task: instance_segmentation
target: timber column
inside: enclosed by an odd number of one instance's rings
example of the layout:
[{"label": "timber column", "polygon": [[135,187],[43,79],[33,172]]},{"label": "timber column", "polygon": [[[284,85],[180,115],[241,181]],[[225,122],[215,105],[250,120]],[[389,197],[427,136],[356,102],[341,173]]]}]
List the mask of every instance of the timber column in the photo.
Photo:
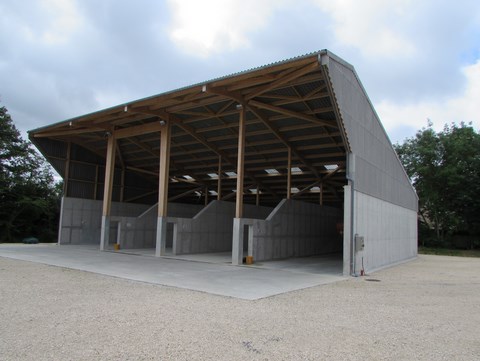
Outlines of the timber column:
[{"label": "timber column", "polygon": [[156,245],[155,256],[158,257],[165,255],[167,233],[167,213],[168,195],[169,173],[170,145],[171,129],[170,122],[167,120],[164,126],[162,126],[160,136],[160,153],[159,176],[158,214],[157,222]]},{"label": "timber column", "polygon": [[236,200],[235,216],[233,226],[232,253],[232,265],[239,265],[243,263],[243,249],[244,229],[244,225],[242,221],[243,213],[243,197],[244,163],[245,134],[246,130],[245,128],[246,114],[246,108],[243,104],[241,108],[239,120],[238,143],[237,171]]},{"label": "timber column", "polygon": [[104,251],[108,245],[109,241],[110,221],[112,194],[115,160],[115,155],[116,141],[114,133],[108,133],[107,151],[106,158],[105,175],[104,192],[103,203],[102,218],[101,229],[100,250]]}]

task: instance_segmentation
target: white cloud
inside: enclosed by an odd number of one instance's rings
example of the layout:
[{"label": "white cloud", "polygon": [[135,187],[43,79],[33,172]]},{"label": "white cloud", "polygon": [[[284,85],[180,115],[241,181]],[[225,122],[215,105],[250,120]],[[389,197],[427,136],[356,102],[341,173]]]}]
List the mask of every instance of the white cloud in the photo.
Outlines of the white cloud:
[{"label": "white cloud", "polygon": [[377,0],[366,0],[362,1],[354,0],[312,0],[319,6],[321,10],[330,15],[333,21],[333,31],[337,40],[346,45],[357,48],[365,55],[377,55],[386,57],[409,56],[415,53],[415,47],[411,40],[403,33],[405,29],[400,25],[408,16],[412,0],[393,0],[389,1]]},{"label": "white cloud", "polygon": [[220,53],[226,50],[230,51],[240,48],[250,46],[249,35],[265,26],[272,11],[282,5],[285,1],[277,0],[205,0],[201,1],[195,0],[169,0],[169,4],[173,18],[169,33],[171,39],[177,47],[188,53],[202,57],[206,57],[214,53]]},{"label": "white cloud", "polygon": [[71,35],[81,26],[82,20],[75,0],[43,0],[41,4],[49,18],[49,24],[41,34],[40,39],[47,44],[52,45],[66,43]]},{"label": "white cloud", "polygon": [[480,58],[476,63],[462,68],[462,71],[465,77],[465,86],[462,93],[451,98],[434,101],[428,101],[406,104],[399,104],[389,100],[384,100],[376,105],[376,109],[383,124],[388,132],[394,132],[397,127],[404,126],[410,126],[417,130],[427,125],[427,119],[432,120],[435,130],[441,130],[445,124],[454,122],[458,123],[462,121],[467,122],[471,122],[476,129],[480,129]]}]

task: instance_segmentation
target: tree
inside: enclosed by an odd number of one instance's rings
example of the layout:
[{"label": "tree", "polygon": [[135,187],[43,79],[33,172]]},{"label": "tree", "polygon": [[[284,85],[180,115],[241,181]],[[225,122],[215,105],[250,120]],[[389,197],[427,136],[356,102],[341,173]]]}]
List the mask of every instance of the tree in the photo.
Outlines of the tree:
[{"label": "tree", "polygon": [[446,236],[462,232],[477,236],[480,232],[480,222],[479,218],[480,210],[480,135],[469,125],[462,123],[458,126],[454,124],[445,126],[442,132],[435,132],[430,121],[427,128],[419,130],[415,137],[409,138],[402,144],[396,144],[395,148],[419,196],[419,210],[423,226],[434,229],[437,240],[444,242]]},{"label": "tree", "polygon": [[16,241],[26,236],[36,236],[44,240],[51,241],[55,236],[57,226],[59,193],[50,168],[43,158],[38,155],[29,142],[23,140],[20,135],[5,107],[0,107],[0,242],[9,242]]}]

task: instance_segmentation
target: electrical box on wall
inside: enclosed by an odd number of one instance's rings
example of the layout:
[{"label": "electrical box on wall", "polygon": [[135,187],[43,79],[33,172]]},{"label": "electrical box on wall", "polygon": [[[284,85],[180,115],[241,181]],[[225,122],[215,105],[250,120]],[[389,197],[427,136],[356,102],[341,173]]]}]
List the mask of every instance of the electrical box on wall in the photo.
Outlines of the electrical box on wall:
[{"label": "electrical box on wall", "polygon": [[364,242],[364,238],[363,236],[355,235],[355,250],[356,252],[363,251],[365,246]]}]

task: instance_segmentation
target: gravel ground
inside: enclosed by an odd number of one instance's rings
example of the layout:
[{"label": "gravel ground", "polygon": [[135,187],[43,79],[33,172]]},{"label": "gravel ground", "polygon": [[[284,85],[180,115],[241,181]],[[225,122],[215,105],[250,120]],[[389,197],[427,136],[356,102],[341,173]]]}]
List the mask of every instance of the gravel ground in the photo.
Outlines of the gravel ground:
[{"label": "gravel ground", "polygon": [[248,301],[120,279],[79,271],[9,259],[0,257],[0,360],[339,360],[480,360],[480,259],[436,256],[420,256],[417,260],[370,275],[255,301]]}]

